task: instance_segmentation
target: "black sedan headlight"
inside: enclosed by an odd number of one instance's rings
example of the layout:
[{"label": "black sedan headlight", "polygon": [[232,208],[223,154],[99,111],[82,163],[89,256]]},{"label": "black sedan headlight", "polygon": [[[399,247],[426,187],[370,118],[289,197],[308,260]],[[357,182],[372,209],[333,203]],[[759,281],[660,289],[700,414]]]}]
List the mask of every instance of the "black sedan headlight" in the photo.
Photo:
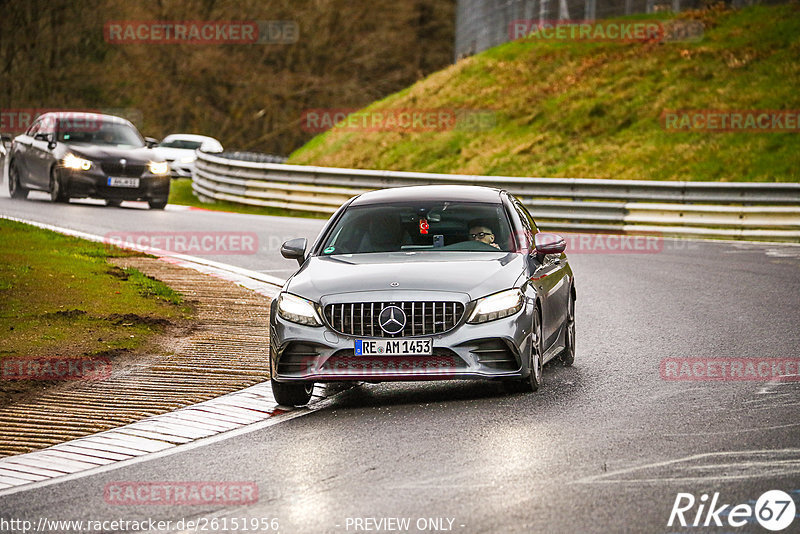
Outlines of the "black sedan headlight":
[{"label": "black sedan headlight", "polygon": [[79,157],[73,154],[69,153],[63,158],[62,163],[64,167],[73,170],[80,170],[87,171],[91,169],[93,164],[91,161],[84,158]]}]

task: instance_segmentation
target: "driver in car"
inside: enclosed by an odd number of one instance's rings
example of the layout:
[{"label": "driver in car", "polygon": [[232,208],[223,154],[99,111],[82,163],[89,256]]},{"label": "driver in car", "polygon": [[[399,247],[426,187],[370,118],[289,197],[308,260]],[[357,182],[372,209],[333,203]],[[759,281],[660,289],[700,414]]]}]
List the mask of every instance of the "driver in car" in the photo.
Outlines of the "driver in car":
[{"label": "driver in car", "polygon": [[495,241],[495,236],[493,232],[489,227],[482,225],[472,225],[469,230],[469,237],[471,240],[480,241],[499,249],[499,245]]},{"label": "driver in car", "polygon": [[99,138],[103,143],[108,144],[114,144],[115,140],[115,135],[113,131],[105,129],[100,132]]}]

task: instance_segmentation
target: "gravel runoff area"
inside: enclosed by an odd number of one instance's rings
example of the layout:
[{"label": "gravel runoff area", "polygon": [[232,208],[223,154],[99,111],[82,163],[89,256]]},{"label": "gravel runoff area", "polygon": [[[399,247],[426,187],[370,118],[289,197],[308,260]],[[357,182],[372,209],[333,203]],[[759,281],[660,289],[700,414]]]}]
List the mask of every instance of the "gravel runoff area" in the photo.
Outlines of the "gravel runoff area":
[{"label": "gravel runoff area", "polygon": [[144,273],[168,284],[196,308],[196,318],[188,325],[174,325],[167,328],[159,354],[121,355],[113,359],[111,375],[103,380],[62,382],[25,395],[0,409],[0,457],[24,453],[44,448],[69,440],[106,430],[203,401],[262,382],[269,378],[268,352],[269,348],[268,330],[269,298],[229,281],[153,258],[134,257],[109,260],[120,267],[135,267]]}]

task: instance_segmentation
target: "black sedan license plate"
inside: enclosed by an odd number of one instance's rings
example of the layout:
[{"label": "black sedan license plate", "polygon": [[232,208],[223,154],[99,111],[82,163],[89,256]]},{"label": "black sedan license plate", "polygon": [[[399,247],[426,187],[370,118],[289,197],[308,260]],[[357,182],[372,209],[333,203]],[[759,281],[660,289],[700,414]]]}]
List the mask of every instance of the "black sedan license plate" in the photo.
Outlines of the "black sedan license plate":
[{"label": "black sedan license plate", "polygon": [[396,355],[400,356],[413,355],[432,355],[432,344],[431,339],[395,339],[365,340],[357,339],[355,342],[355,356],[379,356]]},{"label": "black sedan license plate", "polygon": [[128,187],[135,188],[139,187],[139,178],[115,177],[109,177],[107,183],[108,186],[119,187]]}]

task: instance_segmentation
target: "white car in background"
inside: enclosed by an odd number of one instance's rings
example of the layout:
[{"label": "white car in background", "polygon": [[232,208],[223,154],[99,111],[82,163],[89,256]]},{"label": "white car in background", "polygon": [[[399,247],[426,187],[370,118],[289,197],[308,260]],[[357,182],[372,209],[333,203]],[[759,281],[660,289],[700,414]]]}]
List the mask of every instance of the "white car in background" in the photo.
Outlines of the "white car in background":
[{"label": "white car in background", "polygon": [[213,153],[223,152],[223,147],[219,141],[211,137],[191,134],[171,134],[162,140],[155,148],[157,155],[169,163],[172,178],[191,178],[196,158],[196,153],[198,149],[204,152]]}]

